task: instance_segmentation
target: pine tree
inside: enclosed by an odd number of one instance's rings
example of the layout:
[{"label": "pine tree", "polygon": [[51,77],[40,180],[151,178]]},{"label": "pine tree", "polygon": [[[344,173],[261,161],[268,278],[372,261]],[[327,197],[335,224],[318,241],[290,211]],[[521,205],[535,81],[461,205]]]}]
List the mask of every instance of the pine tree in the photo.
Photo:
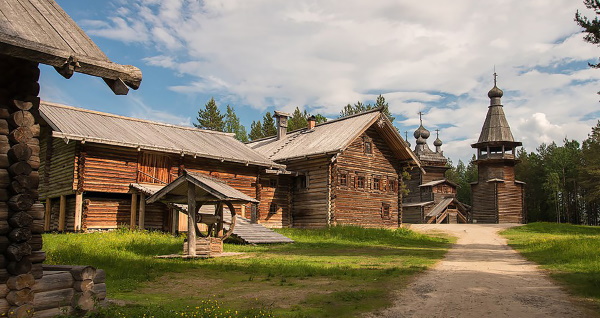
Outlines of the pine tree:
[{"label": "pine tree", "polygon": [[225,125],[223,119],[226,116],[221,114],[215,101],[213,97],[205,104],[205,108],[198,111],[197,124],[195,122],[194,126],[199,128],[218,131],[224,131]]},{"label": "pine tree", "polygon": [[384,98],[381,94],[377,97],[375,105],[370,104],[366,104],[366,105],[359,101],[353,105],[347,104],[340,113],[339,119],[351,115],[357,114],[371,110],[379,107],[383,107],[383,113],[387,116],[389,120],[393,123],[395,119],[391,114],[389,110],[389,105]]},{"label": "pine tree", "polygon": [[256,121],[253,121],[251,125],[251,129],[249,134],[249,138],[252,140],[255,140],[260,139],[264,137],[263,132],[262,125],[260,120]]},{"label": "pine tree", "polygon": [[270,112],[268,112],[264,115],[263,119],[262,130],[263,137],[268,137],[273,136],[277,134],[277,131],[273,117]]},{"label": "pine tree", "polygon": [[308,115],[306,111],[302,112],[300,111],[298,107],[296,107],[291,117],[289,118],[288,123],[288,131],[291,131],[307,127],[307,121]]},{"label": "pine tree", "polygon": [[[600,14],[600,0],[583,0],[585,7],[595,12],[596,16],[592,21],[587,17],[580,14],[578,9],[575,16],[575,20],[579,26],[581,26],[584,30],[581,32],[588,33],[584,36],[584,40],[589,43],[597,45],[600,45],[600,22],[599,18]],[[594,64],[588,63],[590,67],[596,68],[600,68],[600,63]]]},{"label": "pine tree", "polygon": [[327,118],[324,116],[320,114],[316,114],[315,116],[314,114],[316,121],[317,125],[318,124],[322,123],[327,122]]},{"label": "pine tree", "polygon": [[239,117],[235,113],[234,108],[229,105],[227,105],[224,123],[224,131],[230,133],[234,133],[237,140],[244,142],[248,142],[248,137],[244,126],[240,124]]}]

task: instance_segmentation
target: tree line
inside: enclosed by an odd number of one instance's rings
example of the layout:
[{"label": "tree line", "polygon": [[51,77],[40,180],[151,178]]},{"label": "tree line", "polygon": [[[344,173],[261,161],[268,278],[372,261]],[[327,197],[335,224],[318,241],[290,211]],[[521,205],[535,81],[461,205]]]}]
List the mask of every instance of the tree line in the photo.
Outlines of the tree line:
[{"label": "tree line", "polygon": [[[525,209],[528,222],[542,221],[579,224],[600,225],[600,120],[585,140],[581,143],[575,140],[564,139],[561,146],[554,142],[547,144],[542,144],[533,152],[528,152],[524,149],[520,149],[517,155],[519,162],[515,168],[516,179],[525,182]],[[445,175],[448,179],[458,184],[457,199],[467,204],[471,204],[471,192],[470,183],[477,181],[477,168],[475,161],[475,155],[466,166],[460,159],[456,167],[449,163],[450,168]]]},{"label": "tree line", "polygon": [[[234,133],[236,139],[241,141],[246,142],[276,135],[277,133],[276,124],[272,114],[270,112],[266,112],[261,120],[252,121],[249,134],[244,125],[242,125],[233,107],[227,104],[225,114],[221,112],[213,97],[198,111],[197,122],[193,125],[198,128],[223,132]],[[389,111],[388,104],[383,96],[379,95],[375,104],[364,104],[359,101],[354,104],[347,104],[340,113],[339,118],[360,113],[380,107],[383,107],[385,113],[393,123],[394,118]],[[288,132],[307,127],[309,115],[306,110],[302,111],[297,106],[294,111],[288,119]],[[320,114],[314,115],[317,124],[326,122],[327,118]]]}]

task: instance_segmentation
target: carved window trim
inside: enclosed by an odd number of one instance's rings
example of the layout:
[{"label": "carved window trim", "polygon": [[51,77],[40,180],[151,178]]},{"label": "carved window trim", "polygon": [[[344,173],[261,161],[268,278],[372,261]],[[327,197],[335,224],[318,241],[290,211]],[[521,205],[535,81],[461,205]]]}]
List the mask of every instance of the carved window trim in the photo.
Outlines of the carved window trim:
[{"label": "carved window trim", "polygon": [[373,142],[371,138],[367,136],[363,136],[363,152],[368,155],[373,155]]}]

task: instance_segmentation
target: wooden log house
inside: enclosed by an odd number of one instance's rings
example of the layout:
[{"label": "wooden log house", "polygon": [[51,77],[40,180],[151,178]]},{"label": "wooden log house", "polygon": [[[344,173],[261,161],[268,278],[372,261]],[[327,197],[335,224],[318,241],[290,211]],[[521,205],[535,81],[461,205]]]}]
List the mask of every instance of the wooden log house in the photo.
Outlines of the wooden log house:
[{"label": "wooden log house", "polygon": [[413,134],[416,140],[415,153],[421,164],[422,169],[410,169],[410,179],[406,182],[409,192],[406,196],[403,203],[403,223],[468,223],[468,207],[456,199],[457,185],[445,178],[445,173],[449,168],[441,147],[443,143],[439,137],[439,130],[437,130],[436,140],[434,141],[435,151],[431,150],[426,142],[431,133],[423,125],[420,117],[421,124]]},{"label": "wooden log house", "polygon": [[50,277],[50,271],[42,265],[46,255],[42,250],[44,210],[38,199],[40,157],[39,86],[40,63],[52,66],[65,78],[69,78],[76,72],[102,77],[115,94],[126,94],[129,87],[138,89],[142,78],[140,70],[134,67],[112,63],[106,56],[60,7],[52,0],[29,0],[25,1],[0,1],[0,253],[0,316],[17,317],[53,317],[60,313],[91,309],[94,304],[106,298],[106,288],[102,277],[97,279],[96,270],[90,267],[82,269],[65,268],[63,279],[55,280]]},{"label": "wooden log house", "polygon": [[503,91],[496,86],[496,74],[494,74],[494,86],[488,93],[490,104],[478,142],[470,145],[477,150],[477,156],[478,178],[477,182],[471,184],[472,194],[472,212],[471,219],[473,223],[522,223],[526,221],[524,214],[524,183],[515,179],[515,165],[519,162],[516,158],[516,147],[521,146],[521,142],[515,141],[505,116],[501,99]]},{"label": "wooden log house", "polygon": [[402,193],[399,189],[402,182],[402,173],[404,169],[419,165],[419,161],[380,108],[371,111],[330,121],[316,125],[314,118],[309,118],[308,127],[287,133],[287,118],[290,114],[275,112],[278,129],[277,136],[262,139],[248,143],[249,146],[278,163],[286,165],[287,170],[295,172],[297,176],[292,177],[292,210],[291,217],[293,226],[310,228],[341,224],[362,226],[395,228],[401,224],[401,212]]},{"label": "wooden log house", "polygon": [[[46,102],[41,102],[40,114],[43,119],[41,131],[40,196],[46,202],[47,216],[46,230],[76,231],[112,229],[123,226],[172,231],[186,228],[185,218],[179,218],[179,212],[162,203],[145,204],[146,197],[177,178],[185,170],[202,173],[222,180],[234,188],[259,201],[258,205],[246,205],[238,207],[242,215],[250,218],[254,216],[256,222],[272,227],[285,227],[290,225],[289,200],[289,179],[279,179],[278,175],[285,167],[269,159],[236,140],[232,134],[166,124],[93,111]],[[153,187],[154,191],[143,191]],[[276,209],[268,210],[275,205]]]}]

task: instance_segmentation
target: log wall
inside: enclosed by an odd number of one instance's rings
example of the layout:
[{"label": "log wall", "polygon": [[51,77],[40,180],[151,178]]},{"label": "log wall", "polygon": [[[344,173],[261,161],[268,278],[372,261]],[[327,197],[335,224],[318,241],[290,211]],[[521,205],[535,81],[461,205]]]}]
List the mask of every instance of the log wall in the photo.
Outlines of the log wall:
[{"label": "log wall", "polygon": [[418,224],[423,223],[423,216],[422,207],[418,206],[415,206],[411,207],[404,207],[403,210],[403,223],[409,223]]},{"label": "log wall", "polygon": [[42,159],[40,165],[40,171],[41,180],[39,188],[41,199],[51,198],[71,194],[76,189],[77,181],[77,174],[75,174],[78,159],[76,155],[77,142],[73,141],[66,143],[63,139],[51,138],[51,130],[47,126],[42,128],[42,135],[40,143],[40,156]]},{"label": "log wall", "polygon": [[[516,162],[512,160],[483,160],[478,162],[478,184],[472,186],[473,205],[472,212],[472,219],[478,223],[523,223],[523,186],[519,184],[515,183],[515,177],[514,166]],[[486,182],[491,179],[501,179],[505,182]]]},{"label": "log wall", "polygon": [[[334,224],[348,224],[369,227],[398,227],[400,220],[398,185],[399,175],[402,171],[399,162],[387,144],[373,126],[352,142],[337,159],[334,166],[333,191],[334,208],[332,213]],[[364,139],[370,140],[372,144],[372,154],[366,154],[364,148]],[[346,186],[340,185],[340,176],[341,172],[346,172],[349,179]],[[360,176],[365,178],[364,188],[359,188],[357,180]],[[383,210],[384,206],[389,207],[389,214],[384,215]],[[379,179],[379,186],[374,182],[375,178]],[[389,182],[394,182],[395,186],[390,187]]]},{"label": "log wall", "polygon": [[[329,166],[331,162],[330,156],[310,159],[303,159],[287,162],[285,162],[288,170],[303,173],[306,175],[293,178],[292,193],[292,222],[294,227],[309,228],[313,228],[324,227],[328,225],[328,190]],[[307,178],[307,188],[301,187],[300,178]]]},{"label": "log wall", "polygon": [[82,191],[106,192],[111,193],[127,193],[129,190],[129,185],[136,182],[137,172],[138,151],[134,149],[122,147],[90,143],[85,143],[85,169],[83,175],[80,176],[82,185]]}]

